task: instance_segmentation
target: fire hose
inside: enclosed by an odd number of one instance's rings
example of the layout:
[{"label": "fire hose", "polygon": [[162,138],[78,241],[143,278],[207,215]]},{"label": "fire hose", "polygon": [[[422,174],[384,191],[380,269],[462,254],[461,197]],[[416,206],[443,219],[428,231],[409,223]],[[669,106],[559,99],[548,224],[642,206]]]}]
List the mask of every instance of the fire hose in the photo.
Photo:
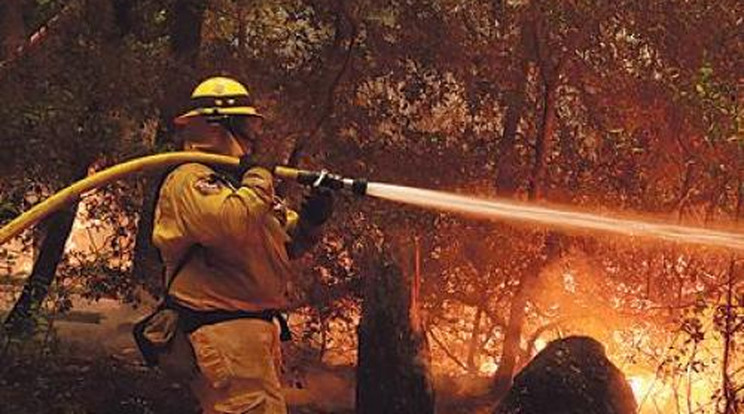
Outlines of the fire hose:
[{"label": "fire hose", "polygon": [[[128,161],[111,167],[96,173],[60,191],[18,216],[5,226],[0,229],[0,246],[25,230],[39,222],[58,210],[79,200],[82,195],[97,188],[137,173],[164,169],[170,166],[190,162],[214,165],[238,166],[239,162],[238,158],[221,155],[190,151],[183,151],[147,156]],[[365,195],[367,188],[367,180],[346,178],[323,171],[307,171],[284,166],[277,166],[272,168],[275,176],[283,179],[295,181],[301,184],[329,188],[335,190],[347,190],[358,195]]]},{"label": "fire hose", "polygon": [[[358,195],[365,195],[422,208],[463,214],[471,217],[487,219],[504,219],[564,230],[597,232],[691,244],[727,249],[744,250],[744,232],[685,226],[653,218],[642,219],[587,212],[570,206],[549,206],[506,199],[487,199],[439,191],[381,183],[343,177],[323,171],[307,171],[284,166],[272,167],[273,176],[307,185],[349,191]],[[227,156],[196,152],[173,152],[164,154],[148,156],[122,163],[92,175],[62,190],[19,216],[0,230],[0,245],[6,242],[59,209],[78,200],[85,193],[134,173],[160,169],[183,163],[193,162],[211,165],[237,166],[240,159]],[[733,230],[740,230],[738,225]]]}]

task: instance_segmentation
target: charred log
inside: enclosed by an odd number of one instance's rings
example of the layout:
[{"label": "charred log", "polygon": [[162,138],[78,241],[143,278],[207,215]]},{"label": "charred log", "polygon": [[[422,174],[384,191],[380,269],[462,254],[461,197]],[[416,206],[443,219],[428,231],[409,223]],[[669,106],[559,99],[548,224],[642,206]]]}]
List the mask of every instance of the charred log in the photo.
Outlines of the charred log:
[{"label": "charred log", "polygon": [[632,390],[622,372],[607,359],[603,345],[592,338],[576,336],[552,342],[542,351],[516,376],[513,386],[494,412],[496,414],[541,414],[545,413],[562,414],[632,414],[636,412],[636,405]]}]

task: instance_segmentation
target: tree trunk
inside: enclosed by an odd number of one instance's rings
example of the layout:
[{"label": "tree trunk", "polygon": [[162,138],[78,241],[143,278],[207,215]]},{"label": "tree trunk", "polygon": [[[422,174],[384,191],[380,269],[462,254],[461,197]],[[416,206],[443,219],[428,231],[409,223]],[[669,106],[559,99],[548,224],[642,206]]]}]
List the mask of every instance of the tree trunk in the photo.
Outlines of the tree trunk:
[{"label": "tree trunk", "polygon": [[503,196],[512,196],[520,185],[517,180],[518,158],[515,149],[516,138],[518,129],[522,116],[526,99],[528,79],[528,75],[534,53],[534,32],[533,23],[529,20],[523,25],[520,36],[520,48],[521,64],[520,69],[517,73],[513,89],[507,93],[506,100],[507,106],[504,119],[503,133],[499,145],[499,155],[496,185],[498,193]]},{"label": "tree trunk", "polygon": [[543,107],[540,131],[535,146],[535,159],[528,192],[528,200],[533,201],[542,198],[541,194],[547,161],[547,154],[549,151],[554,131],[556,114],[555,107],[555,103],[557,88],[557,81],[544,81],[543,102]]},{"label": "tree trunk", "polygon": [[27,280],[21,294],[4,322],[4,331],[8,334],[14,336],[33,332],[35,325],[34,315],[40,308],[52,283],[58,266],[62,259],[66,242],[70,234],[77,210],[77,202],[73,206],[59,211],[53,214],[43,222],[46,233],[41,245],[38,257],[34,264],[31,275]]},{"label": "tree trunk", "polygon": [[[494,395],[498,398],[504,395],[511,385],[518,358],[520,354],[520,344],[525,315],[525,307],[531,295],[534,282],[544,267],[560,255],[560,246],[558,234],[554,232],[549,232],[542,247],[541,258],[537,259],[534,266],[530,266],[521,274],[519,286],[510,306],[510,313],[494,383],[493,390]],[[543,197],[541,190],[547,162],[547,155],[549,151],[555,125],[555,104],[558,75],[553,75],[544,70],[541,73],[544,85],[541,120],[535,147],[535,158],[528,190],[528,200],[533,201]],[[535,46],[539,40],[535,39]]]},{"label": "tree trunk", "polygon": [[188,109],[190,93],[198,81],[195,77],[201,43],[202,24],[208,3],[206,0],[176,0],[170,10],[171,19],[169,23],[170,42],[169,46],[172,54],[171,63],[163,77],[165,88],[165,94],[160,106],[161,112],[159,133],[155,144],[162,145],[171,143],[174,131],[173,119]]},{"label": "tree trunk", "polygon": [[[177,144],[174,136],[173,119],[188,107],[190,91],[196,84],[195,76],[201,42],[201,32],[204,15],[207,5],[206,0],[176,0],[172,7],[170,15],[170,48],[172,55],[172,62],[167,72],[162,75],[165,91],[165,95],[160,103],[160,124],[156,139],[156,146],[161,147],[170,144]],[[144,179],[144,195],[142,206],[140,210],[135,247],[133,273],[136,279],[157,290],[162,272],[162,265],[157,251],[151,242],[154,211],[157,203],[159,184],[164,176],[156,178],[148,177]]]},{"label": "tree trunk", "polygon": [[25,34],[26,30],[22,14],[22,0],[5,0],[0,5],[0,61],[11,59],[23,45],[25,41]]},{"label": "tree trunk", "polygon": [[482,306],[478,306],[474,320],[474,324],[473,329],[471,335],[466,363],[467,363],[468,371],[474,374],[478,372],[478,368],[476,365],[476,356],[479,350],[480,346],[480,332],[481,322],[483,314],[483,310]]},{"label": "tree trunk", "polygon": [[735,315],[733,303],[733,296],[735,273],[735,259],[733,256],[729,266],[726,294],[726,302],[724,306],[725,312],[723,331],[724,344],[723,351],[721,369],[721,388],[723,396],[724,405],[723,414],[735,414],[738,412],[736,408],[737,402],[735,389],[729,369],[731,362],[731,354],[733,338],[736,333],[733,328]]},{"label": "tree trunk", "polygon": [[135,28],[136,19],[132,10],[136,7],[137,0],[112,0],[112,3],[115,23],[118,30],[119,37],[122,38],[133,32]]},{"label": "tree trunk", "polygon": [[[565,51],[556,64],[543,53],[542,42],[546,37],[544,22],[538,14],[537,2],[530,2],[526,24],[530,29],[524,28],[522,42],[539,66],[543,89],[542,94],[542,112],[535,147],[535,157],[528,189],[528,200],[534,201],[544,197],[544,178],[546,173],[548,156],[551,147],[556,121],[556,105],[557,93],[561,75],[569,64],[571,54],[588,36],[595,23],[603,20],[611,9],[594,19],[587,20],[582,28],[571,35],[566,44]],[[536,279],[545,267],[558,258],[565,246],[561,246],[560,235],[552,231],[547,233],[542,250],[534,266],[530,266],[521,274],[519,287],[512,301],[501,355],[492,391],[498,399],[503,395],[511,385],[520,349],[521,334],[525,317],[525,307],[530,297]]]},{"label": "tree trunk", "polygon": [[509,316],[502,346],[502,350],[494,380],[493,391],[494,395],[500,399],[508,390],[511,386],[516,364],[517,357],[520,352],[520,343],[522,330],[525,317],[525,307],[527,302],[528,296],[526,285],[534,278],[529,274],[539,269],[529,268],[525,270],[517,291],[511,303]]},{"label": "tree trunk", "polygon": [[526,303],[532,295],[532,291],[536,280],[545,267],[559,258],[563,248],[560,242],[560,237],[557,233],[549,232],[546,236],[539,259],[534,260],[531,266],[525,268],[520,279],[520,284],[510,305],[510,312],[502,347],[502,353],[500,357],[492,391],[497,398],[505,395],[512,383],[514,373],[521,351],[520,345],[525,315]]},{"label": "tree trunk", "polygon": [[[430,372],[430,358],[427,340],[418,313],[419,305],[416,301],[418,289],[411,281],[417,279],[410,266],[402,266],[387,252],[375,252],[376,256],[368,265],[362,314],[358,330],[359,338],[356,398],[356,405],[358,414],[385,413],[393,414],[416,413],[425,414],[434,412],[434,393]],[[411,254],[403,255],[404,261],[410,262]]]}]

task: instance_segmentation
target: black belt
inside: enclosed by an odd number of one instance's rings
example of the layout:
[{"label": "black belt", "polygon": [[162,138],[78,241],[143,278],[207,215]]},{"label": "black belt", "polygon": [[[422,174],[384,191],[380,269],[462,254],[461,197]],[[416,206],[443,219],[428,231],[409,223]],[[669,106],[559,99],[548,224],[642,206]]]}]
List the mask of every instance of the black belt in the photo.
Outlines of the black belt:
[{"label": "black belt", "polygon": [[202,326],[214,324],[236,319],[260,319],[269,322],[278,321],[280,326],[280,341],[291,341],[291,332],[288,325],[286,317],[278,310],[272,309],[257,311],[232,311],[222,310],[200,311],[195,310],[182,305],[174,301],[171,297],[167,297],[165,303],[167,308],[177,311],[179,315],[179,326],[184,332],[189,333],[193,332]]}]

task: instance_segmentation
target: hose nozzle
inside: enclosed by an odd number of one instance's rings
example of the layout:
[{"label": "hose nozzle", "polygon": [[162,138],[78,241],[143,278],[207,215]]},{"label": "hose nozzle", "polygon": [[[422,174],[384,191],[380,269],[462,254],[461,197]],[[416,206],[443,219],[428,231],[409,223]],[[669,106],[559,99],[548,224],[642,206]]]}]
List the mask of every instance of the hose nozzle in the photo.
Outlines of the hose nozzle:
[{"label": "hose nozzle", "polygon": [[282,166],[277,166],[274,170],[274,175],[287,179],[293,180],[301,184],[313,187],[321,187],[336,190],[347,190],[357,195],[365,195],[367,190],[367,179],[353,179],[330,173],[326,170],[314,171],[301,170]]}]

